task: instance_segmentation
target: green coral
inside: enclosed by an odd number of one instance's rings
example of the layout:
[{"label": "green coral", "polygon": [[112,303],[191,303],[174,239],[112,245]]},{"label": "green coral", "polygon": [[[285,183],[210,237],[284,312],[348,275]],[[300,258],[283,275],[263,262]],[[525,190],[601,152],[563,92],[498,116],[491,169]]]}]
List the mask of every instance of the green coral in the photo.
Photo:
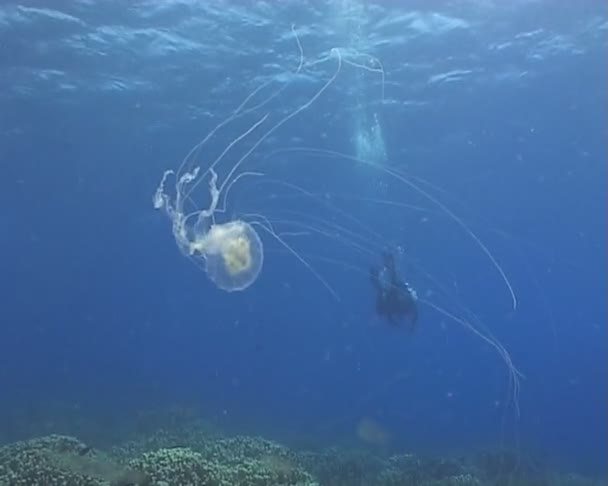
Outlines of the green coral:
[{"label": "green coral", "polygon": [[275,456],[267,456],[259,459],[247,459],[230,467],[226,468],[226,475],[227,485],[252,486],[318,486],[318,484],[312,476],[302,468],[288,460]]},{"label": "green coral", "polygon": [[[573,485],[595,486],[603,483],[572,475],[553,475],[533,461],[522,462],[514,455],[500,451],[467,459],[423,458],[409,454],[386,456],[365,450],[332,448],[317,452],[297,452],[275,442],[258,437],[219,438],[200,429],[189,432],[185,430],[166,430],[114,448],[108,453],[91,449],[75,438],[57,435],[19,442],[0,448],[0,486],[295,486],[405,486],[494,486],[507,483],[519,486]],[[179,447],[159,447],[159,445],[177,443]]]},{"label": "green coral", "polygon": [[300,461],[323,485],[340,486],[367,486],[376,484],[375,480],[384,466],[381,458],[366,451],[330,448],[319,452],[306,452],[300,453]]},{"label": "green coral", "polygon": [[130,466],[145,473],[155,483],[165,482],[171,485],[196,486],[221,486],[221,472],[216,465],[204,459],[201,454],[188,448],[165,448],[145,453],[139,458],[130,461]]},{"label": "green coral", "polygon": [[394,486],[408,484],[413,484],[423,486],[477,486],[481,484],[479,480],[468,472],[463,464],[459,461],[447,459],[422,459],[410,454],[392,455],[386,462],[386,466],[380,474],[377,481],[379,485]]},{"label": "green coral", "polygon": [[259,459],[270,456],[293,461],[297,460],[296,454],[285,447],[275,442],[258,437],[242,436],[227,438],[211,441],[207,441],[199,451],[208,459],[224,463],[240,462],[244,459]]},{"label": "green coral", "polygon": [[272,456],[262,456],[257,459],[242,459],[243,449],[237,449],[230,463],[223,463],[205,458],[203,454],[188,448],[170,448],[146,453],[130,462],[130,466],[146,473],[156,484],[165,483],[172,485],[189,486],[313,486],[317,484],[310,475],[297,466]]},{"label": "green coral", "polygon": [[171,427],[159,428],[150,433],[142,434],[134,438],[119,445],[113,446],[110,450],[111,455],[122,460],[135,458],[146,452],[161,449],[166,449],[180,447],[188,447],[196,451],[202,451],[211,443],[220,437],[207,423],[200,421],[191,421],[186,424]]},{"label": "green coral", "polygon": [[108,485],[102,480],[82,473],[66,467],[70,460],[80,457],[79,452],[85,448],[84,444],[74,438],[56,435],[19,442],[0,448],[0,485],[21,486],[33,486],[37,485],[54,486],[97,486]]},{"label": "green coral", "polygon": [[72,437],[57,435],[44,437],[15,443],[0,449],[0,486],[97,486],[148,485],[147,478],[138,471],[126,467],[113,460],[104,453],[92,450],[83,443]]}]

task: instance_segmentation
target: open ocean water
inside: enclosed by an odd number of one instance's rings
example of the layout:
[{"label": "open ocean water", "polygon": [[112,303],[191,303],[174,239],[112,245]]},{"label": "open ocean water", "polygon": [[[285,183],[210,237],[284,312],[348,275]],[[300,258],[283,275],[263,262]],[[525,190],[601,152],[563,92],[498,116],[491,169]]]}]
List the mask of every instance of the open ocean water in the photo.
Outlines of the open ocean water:
[{"label": "open ocean water", "polygon": [[496,0],[419,1],[38,0],[6,1],[0,5],[0,486],[37,485],[516,485],[607,484],[606,210],[608,9],[604,1]]}]

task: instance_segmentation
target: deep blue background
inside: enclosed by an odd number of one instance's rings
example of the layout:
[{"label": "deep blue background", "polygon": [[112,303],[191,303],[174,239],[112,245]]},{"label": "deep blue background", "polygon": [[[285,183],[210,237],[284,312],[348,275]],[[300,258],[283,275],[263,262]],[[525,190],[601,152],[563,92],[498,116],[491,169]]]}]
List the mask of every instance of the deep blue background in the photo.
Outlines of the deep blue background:
[{"label": "deep blue background", "polygon": [[[66,52],[55,53],[32,47],[33,40],[63,35],[63,28],[2,26],[0,64],[3,74],[0,199],[1,251],[0,394],[6,429],[16,412],[43,414],[47,404],[64,403],[78,415],[123,417],[142,409],[192,403],[204,417],[234,430],[300,440],[353,438],[356,421],[371,416],[389,430],[397,448],[428,452],[468,450],[513,441],[565,468],[597,472],[606,470],[606,27],[599,27],[594,35],[574,37],[584,52],[554,54],[539,66],[528,60],[531,73],[523,83],[483,82],[508,66],[518,66],[526,60],[508,49],[475,60],[485,74],[473,83],[424,85],[425,77],[398,69],[404,64],[443,58],[509,37],[520,31],[569,32],[593,15],[605,16],[605,4],[588,2],[581,6],[556,8],[550,13],[537,4],[518,6],[488,40],[479,33],[457,33],[444,40],[413,39],[407,52],[386,45],[379,53],[387,72],[387,95],[392,99],[418,98],[431,104],[409,111],[378,107],[390,165],[406,169],[442,188],[441,198],[479,234],[503,264],[519,296],[520,306],[514,313],[500,281],[469,239],[446,221],[430,229],[411,216],[407,228],[385,227],[386,233],[411,250],[428,271],[456,291],[508,349],[523,375],[519,420],[504,406],[506,379],[504,364],[482,342],[424,308],[418,332],[412,334],[385,326],[373,314],[373,299],[366,278],[332,266],[323,270],[343,299],[337,303],[293,258],[269,252],[260,279],[247,292],[227,294],[216,289],[199,270],[178,254],[166,218],[152,209],[151,198],[164,169],[175,166],[189,147],[249,91],[245,84],[225,93],[215,119],[185,120],[178,100],[217,107],[214,94],[200,96],[228,77],[238,79],[272,59],[272,51],[246,62],[219,55],[220,69],[209,73],[180,57],[177,63],[187,75],[191,65],[193,84],[165,101],[175,107],[163,112],[161,95],[133,91],[63,93],[42,90],[16,93],[8,88],[29,82],[21,68],[52,67],[76,73],[96,69],[97,64]],[[340,85],[329,94],[326,102],[288,123],[263,150],[288,146],[292,136],[351,154],[347,99],[340,96]],[[278,12],[272,27],[248,31],[250,44],[272,45],[272,30],[316,20],[303,9],[293,5]],[[79,7],[78,14],[90,24],[117,24],[134,20],[115,6]],[[322,139],[315,132],[315,114],[330,112],[336,116]],[[355,184],[357,179],[342,166],[324,168],[325,184],[341,176]],[[110,60],[124,72],[140,72],[138,56]],[[354,203],[351,209],[382,225],[382,209],[374,205],[364,211]],[[324,39],[307,38],[307,52],[328,45]],[[319,253],[324,243],[306,242],[303,252]],[[168,23],[186,7],[179,5],[163,14]],[[414,276],[412,284],[424,293],[429,283]],[[278,98],[268,109],[281,110],[290,99]],[[165,126],[153,133],[146,128],[161,119]],[[306,178],[306,160],[293,166]]]}]

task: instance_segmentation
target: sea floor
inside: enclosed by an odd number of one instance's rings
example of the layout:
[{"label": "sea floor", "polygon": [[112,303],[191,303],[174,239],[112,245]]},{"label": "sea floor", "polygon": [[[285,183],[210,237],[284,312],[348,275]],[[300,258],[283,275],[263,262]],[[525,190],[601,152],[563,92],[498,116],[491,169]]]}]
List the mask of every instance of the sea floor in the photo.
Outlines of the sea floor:
[{"label": "sea floor", "polygon": [[472,485],[556,486],[567,485],[596,486],[605,485],[606,481],[572,474],[558,473],[519,453],[507,450],[477,451],[466,457],[425,457],[366,446],[318,446],[286,445],[264,437],[223,432],[217,427],[191,416],[183,416],[178,419],[159,421],[158,417],[145,421],[145,426],[124,434],[114,434],[105,426],[97,441],[89,428],[81,437],[52,433],[6,443],[0,449],[0,486],[123,486],[134,485],[167,486],[263,486],[277,485],[310,486],[316,485],[337,486],[467,486]]}]

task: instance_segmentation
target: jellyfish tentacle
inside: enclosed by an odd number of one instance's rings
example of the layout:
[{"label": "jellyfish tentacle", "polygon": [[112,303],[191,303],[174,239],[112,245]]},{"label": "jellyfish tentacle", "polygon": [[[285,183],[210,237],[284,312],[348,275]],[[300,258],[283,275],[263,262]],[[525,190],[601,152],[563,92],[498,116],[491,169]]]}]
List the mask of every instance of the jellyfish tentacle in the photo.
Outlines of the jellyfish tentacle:
[{"label": "jellyfish tentacle", "polygon": [[438,208],[455,223],[470,237],[486,256],[499,275],[506,287],[510,297],[512,310],[517,310],[518,304],[518,299],[514,289],[505,271],[489,249],[471,228],[465,223],[463,219],[437,198],[404,175],[400,172],[385,166],[380,165],[371,161],[359,158],[333,150],[302,147],[293,147],[272,152],[266,157],[271,157],[278,154],[289,153],[305,153],[333,158],[339,158],[360,163],[373,168],[401,182],[423,197]]},{"label": "jellyfish tentacle", "polygon": [[253,221],[251,224],[257,225],[270,235],[286,249],[291,254],[312,273],[312,274],[331,294],[337,301],[341,300],[338,294],[328,282],[294,249],[270,227],[257,221]]},{"label": "jellyfish tentacle", "polygon": [[342,64],[342,59],[338,51],[338,62],[337,67],[334,73],[314,95],[307,101],[275,123],[266,133],[259,138],[233,166],[220,187],[220,192],[223,191],[227,184],[229,184],[234,174],[247,159],[251,154],[255,150],[271,135],[282,126],[290,120],[314,104],[318,99],[334,82],[337,78],[340,72]]},{"label": "jellyfish tentacle", "polygon": [[[215,173],[215,168],[232,148],[258,128],[268,118],[269,114],[267,113],[257,121],[244,132],[229,143],[215,160],[210,165],[201,176],[201,177],[196,180],[185,195],[185,197],[189,197],[202,181],[209,173]],[[223,191],[223,185],[219,187],[218,193]]]},{"label": "jellyfish tentacle", "polygon": [[510,355],[506,349],[489,331],[483,332],[467,320],[455,315],[438,305],[426,299],[420,298],[420,301],[446,317],[461,325],[467,330],[489,345],[495,350],[505,363],[509,372],[509,387],[512,387],[512,400],[518,417],[520,414],[519,400],[520,384],[520,380],[524,376],[514,365]]},{"label": "jellyfish tentacle", "polygon": [[276,81],[275,77],[269,80],[256,87],[233,111],[231,115],[221,122],[214,128],[200,141],[189,151],[182,161],[176,173],[180,174],[189,164],[191,160],[196,158],[206,143],[221,129],[232,122],[242,117],[259,110],[281,94],[292,82],[295,77],[301,72],[304,64],[304,51],[294,24],[291,24],[291,31],[296,41],[299,52],[299,59],[298,66],[293,73],[291,78],[278,89],[258,103],[246,109],[245,108],[255,96]]},{"label": "jellyfish tentacle", "polygon": [[222,201],[222,205],[217,211],[221,213],[225,213],[226,211],[227,199],[230,192],[235,184],[241,179],[245,177],[262,177],[266,175],[262,172],[252,171],[243,171],[236,176],[227,187],[223,194]]}]

